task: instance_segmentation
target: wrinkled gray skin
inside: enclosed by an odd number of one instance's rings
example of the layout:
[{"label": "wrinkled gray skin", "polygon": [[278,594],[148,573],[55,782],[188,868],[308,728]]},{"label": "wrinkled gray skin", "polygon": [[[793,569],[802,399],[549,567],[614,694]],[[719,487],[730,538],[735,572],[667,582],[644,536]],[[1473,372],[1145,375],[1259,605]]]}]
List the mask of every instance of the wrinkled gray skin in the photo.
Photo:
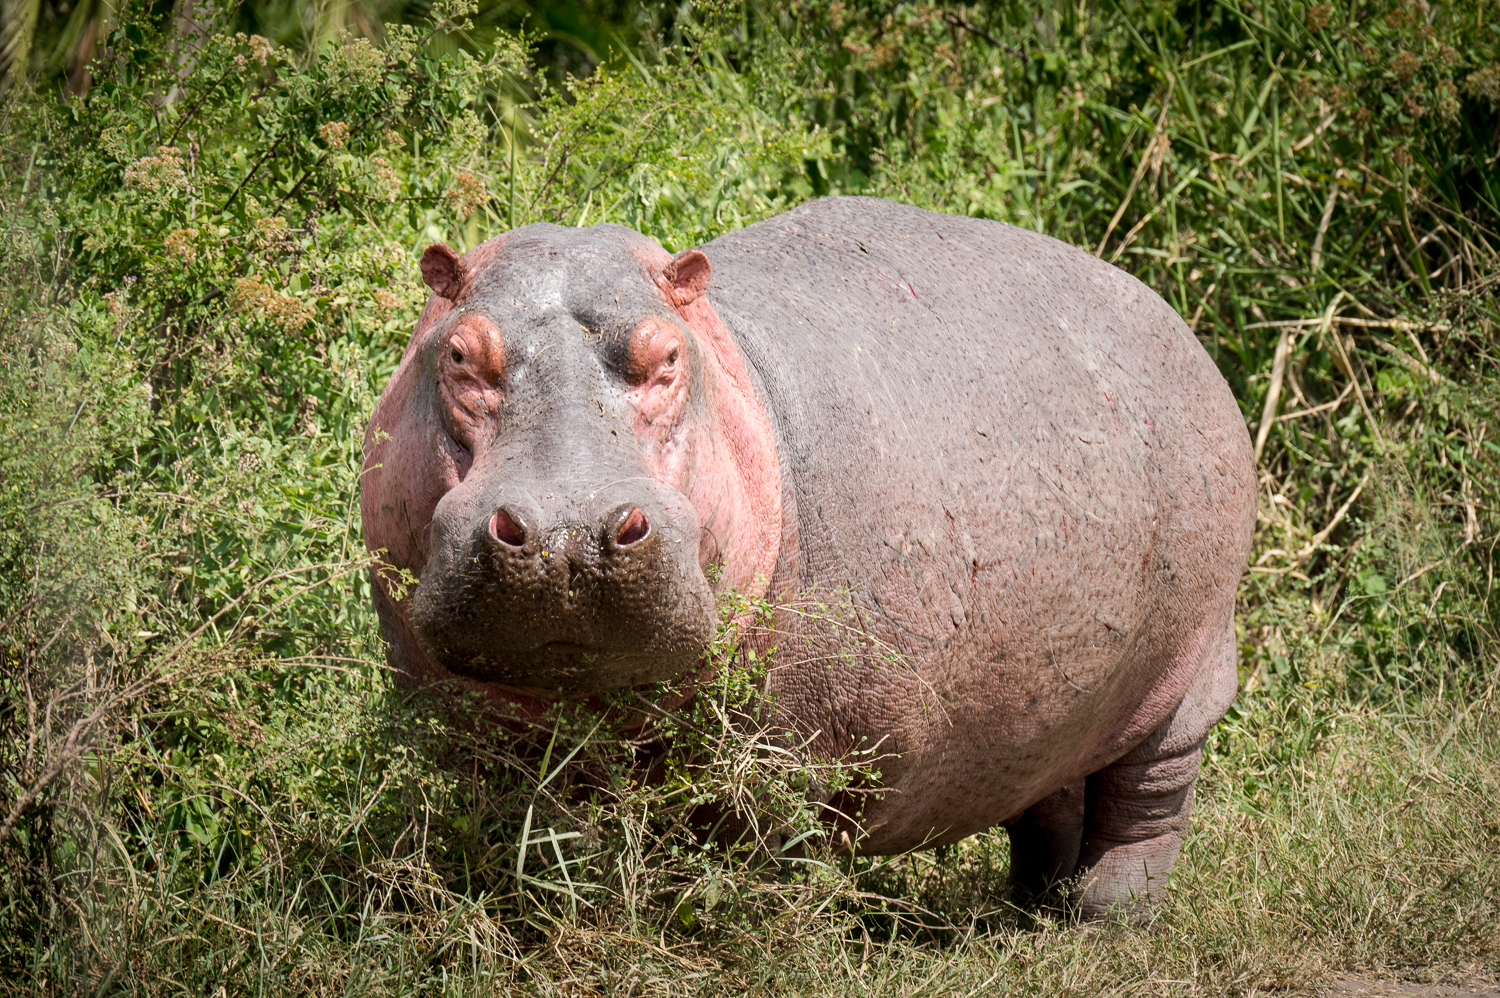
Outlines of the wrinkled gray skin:
[{"label": "wrinkled gray skin", "polygon": [[[483,311],[504,341],[503,405],[473,446],[472,469],[422,492],[420,456],[406,458],[401,481],[366,482],[365,520],[372,547],[403,535],[421,584],[413,601],[377,594],[396,665],[417,676],[458,674],[509,687],[602,688],[680,674],[694,662],[711,632],[711,591],[702,570],[717,561],[728,583],[781,600],[807,596],[847,610],[853,631],[804,613],[778,617],[772,686],[781,712],[829,754],[881,743],[884,794],[833,825],[836,841],[871,854],[944,844],[1004,822],[1011,837],[1016,900],[1033,904],[1065,880],[1085,917],[1134,906],[1162,887],[1186,830],[1201,746],[1236,691],[1235,590],[1249,552],[1257,496],[1247,429],[1223,378],[1176,313],[1138,281],[1074,248],[1026,230],[860,198],[828,198],[718,239],[701,248],[713,270],[697,312],[674,306],[668,257],[629,230],[526,227],[466,270],[474,289],[414,336],[406,394],[376,413],[383,430],[432,451],[430,378],[456,314]],[[630,331],[646,318],[672,325],[687,345],[692,389],[677,418],[701,432],[669,465],[658,446],[622,429],[631,419]],[[721,451],[759,447],[723,403],[726,364],[701,330],[710,305],[737,348],[775,451],[765,469],[725,473]],[[650,522],[651,551],[617,543],[623,518],[639,507]],[[496,543],[493,514],[503,508],[523,527],[521,545]],[[745,498],[770,481],[780,509]]]}]

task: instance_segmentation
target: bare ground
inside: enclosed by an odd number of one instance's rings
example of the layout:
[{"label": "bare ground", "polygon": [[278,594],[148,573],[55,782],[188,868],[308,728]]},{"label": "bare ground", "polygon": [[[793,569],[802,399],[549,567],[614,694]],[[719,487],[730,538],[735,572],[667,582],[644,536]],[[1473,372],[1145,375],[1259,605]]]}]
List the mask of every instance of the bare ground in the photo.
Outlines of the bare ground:
[{"label": "bare ground", "polygon": [[1362,977],[1340,977],[1324,993],[1324,998],[1500,998],[1500,985],[1492,980],[1473,979],[1456,983],[1422,984]]}]

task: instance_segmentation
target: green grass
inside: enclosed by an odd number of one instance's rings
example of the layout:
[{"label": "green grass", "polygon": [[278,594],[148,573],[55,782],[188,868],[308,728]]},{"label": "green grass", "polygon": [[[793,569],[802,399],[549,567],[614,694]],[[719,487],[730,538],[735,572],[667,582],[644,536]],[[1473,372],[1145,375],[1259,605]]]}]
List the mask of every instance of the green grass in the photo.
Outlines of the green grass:
[{"label": "green grass", "polygon": [[[1333,971],[1362,967],[1415,976],[1497,968],[1496,678],[1497,325],[1499,16],[1483,3],[1437,6],[1202,3],[936,8],[918,4],[754,3],[665,12],[590,78],[554,83],[555,53],[486,26],[484,12],[454,0],[419,23],[286,48],[216,32],[182,66],[162,11],[122,5],[85,96],[19,85],[3,96],[0,200],[0,933],[0,990],[19,994],[526,993],[1085,994],[1310,992]],[[1158,921],[1146,931],[1026,923],[1002,903],[1007,857],[1001,833],[935,853],[851,863],[824,855],[807,789],[840,784],[879,759],[817,760],[783,752],[761,727],[748,672],[670,716],[670,752],[595,716],[561,716],[516,737],[491,738],[449,700],[396,692],[384,670],[355,507],[362,429],[425,298],[413,261],[430,240],[468,248],[515,222],[627,223],[677,251],[824,193],[866,193],[1029,226],[1086,247],[1138,275],[1184,314],[1221,367],[1260,446],[1261,520],[1239,612],[1243,693],[1210,745],[1193,833]],[[700,847],[691,817],[704,801],[751,827],[760,848]]]}]

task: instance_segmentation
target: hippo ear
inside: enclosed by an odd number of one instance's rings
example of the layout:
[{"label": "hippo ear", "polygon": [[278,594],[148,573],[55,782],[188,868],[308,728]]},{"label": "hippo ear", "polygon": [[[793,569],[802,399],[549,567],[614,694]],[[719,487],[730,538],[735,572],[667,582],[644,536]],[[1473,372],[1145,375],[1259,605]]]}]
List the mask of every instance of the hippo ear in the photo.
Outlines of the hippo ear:
[{"label": "hippo ear", "polygon": [[464,273],[463,265],[457,253],[445,244],[435,243],[428,247],[421,258],[420,267],[424,282],[437,294],[452,301],[456,299],[461,286]]},{"label": "hippo ear", "polygon": [[689,250],[675,257],[662,272],[663,285],[668,285],[675,304],[680,308],[699,298],[708,288],[711,275],[711,268],[707,257],[701,251]]}]

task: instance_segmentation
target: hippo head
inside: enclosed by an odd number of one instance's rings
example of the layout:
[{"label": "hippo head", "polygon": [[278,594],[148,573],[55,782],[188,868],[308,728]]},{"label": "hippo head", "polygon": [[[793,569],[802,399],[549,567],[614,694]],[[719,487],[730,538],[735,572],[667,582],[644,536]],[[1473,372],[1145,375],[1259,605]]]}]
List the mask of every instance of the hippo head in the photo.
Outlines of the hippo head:
[{"label": "hippo head", "polygon": [[379,399],[367,436],[361,510],[367,546],[420,579],[400,600],[377,575],[376,598],[394,665],[414,679],[454,675],[507,687],[597,691],[680,676],[703,657],[717,625],[712,575],[719,586],[763,592],[780,540],[780,483],[772,430],[742,357],[706,298],[710,263],[696,250],[675,257],[632,230],[606,225],[581,230],[534,224],[490,240],[462,258],[442,244],[429,247],[421,260],[422,276],[433,292],[395,375]]}]

